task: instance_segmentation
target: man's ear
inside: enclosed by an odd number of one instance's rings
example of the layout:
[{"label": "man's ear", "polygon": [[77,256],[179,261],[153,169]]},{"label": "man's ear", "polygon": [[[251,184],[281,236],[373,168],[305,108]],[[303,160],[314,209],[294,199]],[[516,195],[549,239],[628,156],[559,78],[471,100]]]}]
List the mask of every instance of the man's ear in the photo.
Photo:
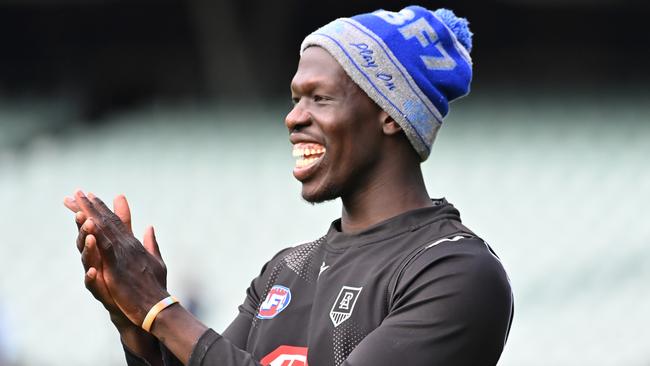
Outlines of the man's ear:
[{"label": "man's ear", "polygon": [[380,117],[382,124],[383,133],[387,135],[395,135],[401,132],[402,130],[401,126],[387,113],[384,111],[380,111]]}]

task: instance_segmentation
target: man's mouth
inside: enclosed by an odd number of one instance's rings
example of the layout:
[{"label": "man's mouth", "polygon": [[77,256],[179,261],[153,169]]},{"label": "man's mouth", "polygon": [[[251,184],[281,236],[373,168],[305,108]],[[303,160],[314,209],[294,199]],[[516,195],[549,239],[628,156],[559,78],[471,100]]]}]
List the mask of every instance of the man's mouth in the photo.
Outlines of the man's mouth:
[{"label": "man's mouth", "polygon": [[292,156],[296,159],[296,163],[295,167],[300,169],[308,167],[315,164],[316,162],[320,160],[325,153],[326,150],[324,146],[314,143],[298,143],[293,146]]}]

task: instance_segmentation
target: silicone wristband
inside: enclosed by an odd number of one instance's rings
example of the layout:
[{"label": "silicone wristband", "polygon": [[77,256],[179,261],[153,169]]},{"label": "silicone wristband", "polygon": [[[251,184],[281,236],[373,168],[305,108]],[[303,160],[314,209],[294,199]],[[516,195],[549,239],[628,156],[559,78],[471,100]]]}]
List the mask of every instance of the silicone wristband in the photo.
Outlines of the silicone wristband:
[{"label": "silicone wristband", "polygon": [[155,319],[160,312],[173,304],[178,303],[178,299],[173,296],[168,296],[157,303],[151,308],[145,317],[141,326],[145,331],[150,332],[151,327]]}]

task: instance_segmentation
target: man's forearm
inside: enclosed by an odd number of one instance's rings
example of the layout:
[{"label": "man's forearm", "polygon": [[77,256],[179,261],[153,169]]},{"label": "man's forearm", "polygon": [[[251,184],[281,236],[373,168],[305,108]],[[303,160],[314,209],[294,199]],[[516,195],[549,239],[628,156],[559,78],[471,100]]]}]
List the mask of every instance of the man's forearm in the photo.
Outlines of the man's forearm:
[{"label": "man's forearm", "polygon": [[135,326],[129,326],[118,330],[120,334],[121,342],[128,352],[145,360],[150,366],[162,366],[163,364],[162,357],[158,340],[154,336]]}]

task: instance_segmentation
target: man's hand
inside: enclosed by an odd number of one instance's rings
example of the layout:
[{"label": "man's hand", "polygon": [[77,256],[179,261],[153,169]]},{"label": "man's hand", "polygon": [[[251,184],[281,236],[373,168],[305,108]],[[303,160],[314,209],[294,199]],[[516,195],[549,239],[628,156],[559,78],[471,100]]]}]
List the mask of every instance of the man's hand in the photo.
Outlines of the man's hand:
[{"label": "man's hand", "polygon": [[[64,205],[75,213],[75,219],[79,232],[77,240],[77,247],[81,255],[85,273],[84,281],[87,288],[96,299],[100,301],[109,312],[111,320],[120,334],[123,344],[134,353],[146,359],[152,366],[163,365],[158,342],[155,337],[141,329],[140,324],[134,324],[123,313],[112,298],[105,280],[101,254],[97,246],[96,237],[88,232],[85,225],[93,225],[92,220],[87,221],[87,217],[75,199],[67,196],[64,200]],[[128,231],[132,234],[130,209],[126,198],[122,195],[118,195],[113,202],[113,210]],[[157,258],[163,266],[153,228],[149,226],[145,231],[143,242],[145,248],[149,253]],[[166,270],[159,280],[166,287]]]},{"label": "man's hand", "polygon": [[80,229],[77,245],[82,255],[82,261],[86,270],[85,283],[92,294],[107,308],[118,328],[125,323],[133,323],[120,331],[122,341],[130,350],[146,359],[153,366],[162,365],[162,359],[157,339],[183,363],[187,364],[195,345],[208,328],[183,307],[179,305],[172,306],[158,317],[151,330],[151,334],[142,331],[140,327],[147,313],[152,306],[169,295],[166,290],[166,268],[160,254],[152,227],[147,228],[143,239],[144,247],[133,235],[131,229],[131,218],[126,199],[119,195],[114,202],[114,212],[107,208],[101,200],[89,193],[87,197],[79,190],[74,196],[65,198],[64,205],[76,213],[76,219]]},{"label": "man's hand", "polygon": [[132,236],[131,217],[127,201],[123,196],[118,196],[114,201],[114,213],[109,209],[96,197],[91,194],[87,197],[81,192],[77,192],[74,198],[66,197],[64,205],[76,213],[75,219],[80,229],[76,244],[82,255],[82,261],[86,270],[85,284],[94,297],[98,299],[110,313],[113,322],[119,330],[133,323],[139,326],[150,307],[161,299],[167,296],[166,288],[166,269],[161,257],[152,226],[146,229],[143,240],[144,246]]},{"label": "man's hand", "polygon": [[[85,276],[84,280],[86,287],[97,300],[100,301],[109,313],[111,320],[120,333],[131,327],[136,327],[119,309],[111,297],[103,277],[101,256],[96,246],[96,239],[85,230],[84,224],[87,218],[74,199],[70,197],[66,197],[63,204],[75,213],[75,221],[79,231],[76,243],[82,258],[82,262],[85,272]],[[131,219],[130,210],[125,197],[120,195],[114,199],[114,211],[130,231],[131,228]]]}]

